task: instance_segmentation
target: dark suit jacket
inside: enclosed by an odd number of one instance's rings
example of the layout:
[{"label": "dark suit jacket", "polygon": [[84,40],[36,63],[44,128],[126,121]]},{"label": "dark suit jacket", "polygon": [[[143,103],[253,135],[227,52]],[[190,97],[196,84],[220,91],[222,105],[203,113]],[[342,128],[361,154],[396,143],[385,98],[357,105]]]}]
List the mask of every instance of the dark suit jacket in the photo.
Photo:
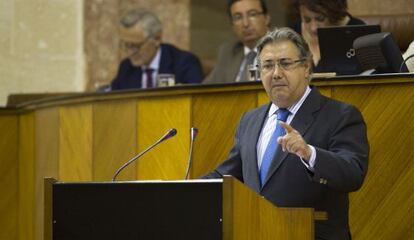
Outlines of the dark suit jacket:
[{"label": "dark suit jacket", "polygon": [[[200,62],[196,56],[189,52],[181,50],[169,44],[161,44],[161,56],[159,69],[158,73],[171,73],[175,75],[176,83],[200,83],[203,79],[203,74]],[[121,63],[116,77],[111,84],[111,89],[115,90],[137,88],[141,88],[142,75],[142,71],[141,67],[136,67],[132,65],[129,59],[124,59]]]},{"label": "dark suit jacket", "polygon": [[229,83],[234,82],[240,69],[241,64],[244,58],[244,45],[240,42],[232,42],[221,45],[218,55],[217,63],[212,71],[206,78],[202,83]]},{"label": "dark suit jacket", "polygon": [[348,193],[360,189],[367,171],[369,147],[366,132],[366,126],[360,112],[353,106],[322,96],[314,87],[311,92],[291,122],[291,126],[301,133],[307,143],[315,147],[316,151],[316,163],[314,167],[314,172],[310,172],[296,155],[280,151],[276,155],[274,159],[282,159],[278,164],[273,160],[268,176],[262,187],[260,187],[257,160],[257,154],[256,147],[270,103],[244,114],[236,131],[235,142],[228,159],[218,166],[216,170],[205,177],[210,178],[218,178],[222,175],[231,175],[237,178],[279,207],[310,207],[318,211],[326,211],[328,215],[328,221],[317,221],[315,225],[315,231],[317,239],[350,239],[348,220]]}]

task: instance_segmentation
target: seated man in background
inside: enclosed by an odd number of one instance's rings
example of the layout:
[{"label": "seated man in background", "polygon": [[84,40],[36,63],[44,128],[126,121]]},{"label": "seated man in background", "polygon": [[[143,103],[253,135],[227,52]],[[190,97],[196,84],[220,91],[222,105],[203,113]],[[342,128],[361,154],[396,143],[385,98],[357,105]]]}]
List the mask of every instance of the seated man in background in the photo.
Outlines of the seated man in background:
[{"label": "seated man in background", "polygon": [[176,83],[200,83],[203,78],[202,68],[199,60],[196,56],[189,52],[181,50],[169,44],[165,44],[161,43],[162,35],[162,26],[160,21],[153,13],[142,10],[132,10],[125,15],[121,20],[120,35],[122,43],[123,53],[128,57],[123,59],[121,63],[116,77],[111,84],[111,89],[115,90],[137,88],[149,88],[157,86],[157,75],[166,73],[170,74],[174,74]]},{"label": "seated man in background", "polygon": [[223,44],[219,51],[217,63],[212,71],[202,83],[216,83],[233,82],[248,81],[248,65],[253,63],[256,53],[255,46],[257,42],[268,30],[270,22],[270,17],[267,12],[267,7],[264,0],[228,0],[228,13],[231,19],[233,30],[239,41]]},{"label": "seated man in background", "polygon": [[[358,25],[366,25],[363,21],[350,15],[347,11],[348,6],[347,4],[347,0],[295,0],[295,7],[299,14],[301,20],[295,24],[294,29],[297,32],[302,35],[302,36],[308,44],[313,57],[314,72],[323,72],[326,70],[321,66],[317,64],[320,62],[320,51],[317,30],[319,28],[333,26]],[[334,48],[335,43],[332,43]]]},{"label": "seated man in background", "polygon": [[350,240],[350,231],[348,221],[349,193],[358,190],[361,186],[367,173],[369,149],[366,125],[359,110],[352,105],[323,96],[316,87],[309,85],[312,71],[312,55],[307,44],[296,32],[288,28],[280,28],[268,33],[258,43],[258,61],[262,84],[271,102],[248,112],[243,115],[236,130],[234,144],[227,159],[204,178],[220,178],[224,175],[232,175],[279,207],[307,207],[326,212],[329,218],[325,221],[315,221],[315,239]]}]

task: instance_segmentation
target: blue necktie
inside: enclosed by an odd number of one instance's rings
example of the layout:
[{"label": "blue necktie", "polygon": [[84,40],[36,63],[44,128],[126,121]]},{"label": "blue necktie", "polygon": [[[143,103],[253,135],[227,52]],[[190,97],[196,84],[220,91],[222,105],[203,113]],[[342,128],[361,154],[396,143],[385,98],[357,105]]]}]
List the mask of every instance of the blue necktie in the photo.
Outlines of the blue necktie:
[{"label": "blue necktie", "polygon": [[286,122],[287,119],[289,114],[290,114],[289,110],[288,110],[284,108],[280,108],[277,112],[277,121],[275,130],[272,135],[269,142],[264,154],[260,168],[260,181],[261,185],[263,185],[274,156],[275,156],[277,150],[279,145],[277,142],[277,138],[284,135],[285,131],[283,127],[279,124],[279,120],[280,121]]}]

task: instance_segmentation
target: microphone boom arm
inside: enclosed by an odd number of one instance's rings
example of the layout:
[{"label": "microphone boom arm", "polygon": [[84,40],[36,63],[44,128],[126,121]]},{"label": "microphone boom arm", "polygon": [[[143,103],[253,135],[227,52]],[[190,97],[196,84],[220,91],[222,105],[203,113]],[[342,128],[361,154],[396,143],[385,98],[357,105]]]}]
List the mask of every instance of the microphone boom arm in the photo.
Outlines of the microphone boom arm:
[{"label": "microphone boom arm", "polygon": [[135,156],[124,164],[117,170],[112,179],[113,182],[116,181],[117,176],[119,175],[122,170],[135,161],[150,150],[163,141],[168,139],[176,135],[177,132],[176,129],[172,128],[163,136],[157,141],[153,144],[137,155]]},{"label": "microphone boom arm", "polygon": [[184,179],[187,180],[189,176],[189,174],[192,164],[192,158],[194,143],[196,137],[198,133],[198,129],[194,127],[192,127],[190,131],[190,138],[191,136],[190,143],[190,148],[188,162],[187,167],[186,174]]}]

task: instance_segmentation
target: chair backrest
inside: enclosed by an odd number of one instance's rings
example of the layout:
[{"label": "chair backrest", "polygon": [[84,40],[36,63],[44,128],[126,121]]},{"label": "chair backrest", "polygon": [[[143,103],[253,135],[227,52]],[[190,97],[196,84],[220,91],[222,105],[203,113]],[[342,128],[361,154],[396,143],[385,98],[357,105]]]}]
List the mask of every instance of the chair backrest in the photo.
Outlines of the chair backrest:
[{"label": "chair backrest", "polygon": [[380,25],[382,32],[391,32],[393,35],[401,51],[403,52],[407,49],[409,45],[414,39],[414,14],[391,14],[385,15],[382,14],[378,15],[361,15],[356,17],[361,19],[365,22],[370,25]]}]

